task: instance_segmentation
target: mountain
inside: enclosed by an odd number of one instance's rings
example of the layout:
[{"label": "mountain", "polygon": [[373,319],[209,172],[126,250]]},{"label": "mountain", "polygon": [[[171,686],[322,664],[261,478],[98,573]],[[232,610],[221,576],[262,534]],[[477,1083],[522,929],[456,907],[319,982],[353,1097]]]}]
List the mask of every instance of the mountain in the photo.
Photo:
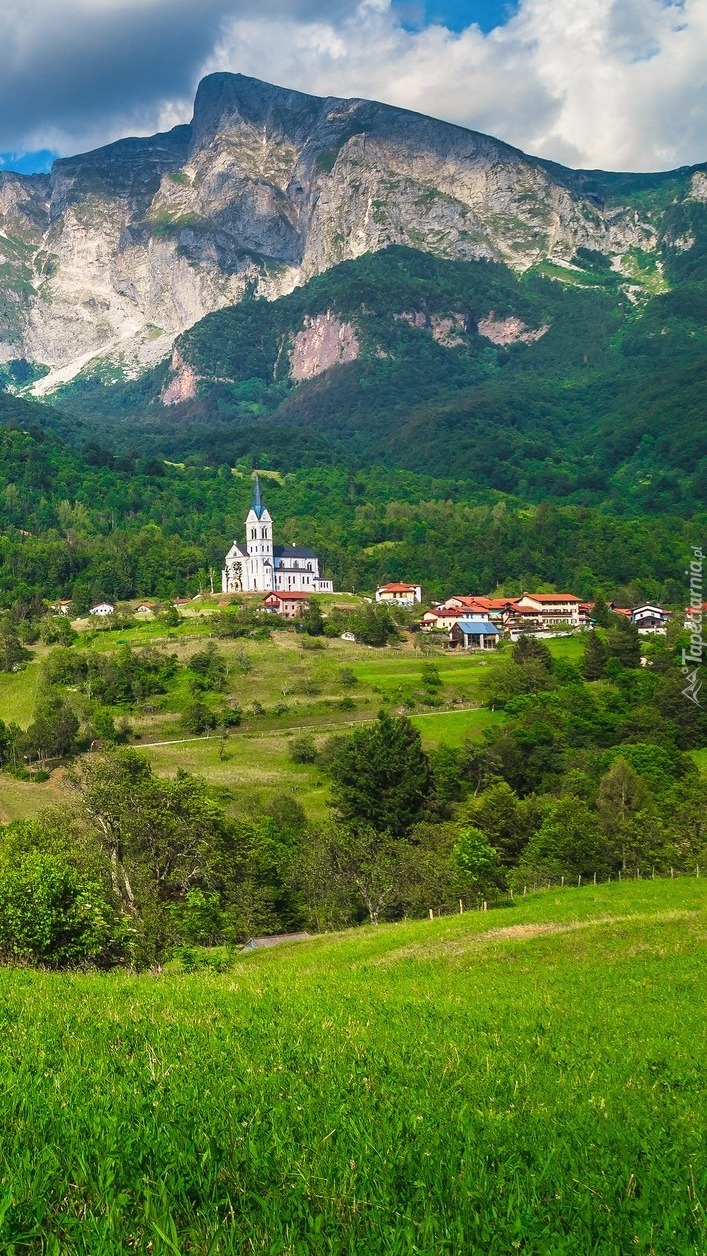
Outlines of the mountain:
[{"label": "mountain", "polygon": [[125,139],[90,153],[56,161],[49,177],[0,173],[0,359],[14,384],[34,381],[39,395],[87,368],[113,380],[137,375],[169,354],[174,337],[209,313],[254,295],[275,299],[343,261],[394,245],[410,246],[441,258],[501,261],[520,273],[537,266],[571,282],[582,281],[584,259],[605,258],[635,291],[660,284],[665,248],[689,251],[691,236],[674,207],[706,199],[707,177],[703,167],[658,175],[631,176],[571,171],[474,132],[376,102],[313,97],[238,75],[214,74],[199,84],[192,123],[152,137]]}]

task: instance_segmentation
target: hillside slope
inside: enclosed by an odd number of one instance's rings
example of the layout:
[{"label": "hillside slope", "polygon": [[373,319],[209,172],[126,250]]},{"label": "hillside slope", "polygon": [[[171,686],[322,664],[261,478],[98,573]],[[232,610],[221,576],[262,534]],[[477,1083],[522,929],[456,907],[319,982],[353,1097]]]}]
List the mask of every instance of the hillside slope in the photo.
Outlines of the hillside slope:
[{"label": "hillside slope", "polygon": [[136,440],[170,458],[194,455],[232,464],[242,457],[283,470],[326,463],[361,465],[376,463],[444,477],[451,473],[479,488],[514,494],[525,500],[562,499],[632,512],[691,511],[705,501],[707,438],[702,413],[707,357],[707,304],[704,263],[696,257],[686,275],[677,257],[666,262],[665,273],[675,287],[635,301],[626,294],[617,275],[592,253],[583,254],[574,286],[556,282],[535,267],[520,277],[502,263],[447,261],[398,246],[339,265],[277,301],[250,300],[210,315],[178,338],[171,361],[134,381],[84,375],[53,396],[56,405],[87,420],[101,419],[105,438],[129,450]]},{"label": "hillside slope", "polygon": [[573,890],[531,898],[514,909],[356,931],[242,958],[225,976],[1,974],[4,1031],[0,1051],[0,1114],[5,1135],[0,1159],[9,1199],[0,1221],[0,1243],[18,1250],[49,1230],[65,1256],[116,1249],[238,1254],[247,1250],[459,1254],[702,1251],[701,1199],[707,1187],[703,979],[705,881],[675,880]]}]

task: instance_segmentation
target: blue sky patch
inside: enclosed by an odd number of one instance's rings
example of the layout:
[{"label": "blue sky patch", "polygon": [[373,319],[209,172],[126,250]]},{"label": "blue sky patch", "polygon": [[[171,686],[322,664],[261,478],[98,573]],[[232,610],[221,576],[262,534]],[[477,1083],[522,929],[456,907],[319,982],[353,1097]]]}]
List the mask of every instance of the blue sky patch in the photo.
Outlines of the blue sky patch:
[{"label": "blue sky patch", "polygon": [[52,163],[58,155],[55,151],[44,149],[35,152],[23,153],[0,153],[0,171],[12,171],[23,174],[38,173],[49,173]]},{"label": "blue sky patch", "polygon": [[485,33],[505,23],[517,9],[517,0],[416,0],[393,0],[393,5],[399,12],[404,25],[410,29],[416,29],[432,23],[441,24],[454,31],[461,31],[476,22]]}]

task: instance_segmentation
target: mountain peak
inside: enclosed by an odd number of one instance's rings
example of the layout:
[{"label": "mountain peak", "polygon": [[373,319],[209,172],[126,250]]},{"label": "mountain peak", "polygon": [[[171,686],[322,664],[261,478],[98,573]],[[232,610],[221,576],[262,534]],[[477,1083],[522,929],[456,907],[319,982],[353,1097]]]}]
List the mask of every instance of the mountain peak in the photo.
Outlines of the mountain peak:
[{"label": "mountain peak", "polygon": [[[529,156],[492,137],[375,101],[314,96],[241,74],[213,73],[199,83],[192,122],[163,135],[120,140],[101,149],[54,163],[49,199],[47,182],[0,178],[0,359],[23,358],[58,369],[65,379],[107,356],[132,375],[169,353],[175,336],[208,313],[253,295],[274,299],[343,261],[395,245],[408,245],[444,258],[496,260],[518,271],[541,265],[572,283],[578,253],[601,254],[617,272],[635,273],[641,257],[658,251],[665,195],[676,196],[673,178],[655,214],[640,197],[631,204],[632,176],[582,175]],[[45,392],[61,381],[48,374],[37,387]],[[689,171],[679,181],[689,190]]]},{"label": "mountain peak", "polygon": [[200,80],[196,93],[192,123],[192,147],[202,147],[213,139],[217,132],[231,121],[240,120],[254,126],[273,129],[304,139],[313,120],[321,110],[324,103],[321,98],[278,86],[239,73],[215,72]]}]

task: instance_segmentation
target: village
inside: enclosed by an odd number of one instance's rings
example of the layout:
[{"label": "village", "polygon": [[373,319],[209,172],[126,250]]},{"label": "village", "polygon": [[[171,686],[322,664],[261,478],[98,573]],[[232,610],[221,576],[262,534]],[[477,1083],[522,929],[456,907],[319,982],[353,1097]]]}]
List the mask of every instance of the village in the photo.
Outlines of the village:
[{"label": "village", "polygon": [[[363,596],[364,601],[407,612],[406,626],[450,650],[493,651],[504,639],[515,643],[524,633],[548,637],[591,630],[595,625],[595,603],[568,592],[522,592],[521,596],[453,595],[441,602],[426,598],[422,584],[399,581],[377,585],[373,596]],[[317,595],[334,596],[333,581],[320,575],[320,558],[308,547],[274,545],[274,522],[265,504],[258,474],[255,475],[250,509],[244,522],[245,544],[234,541],[225,558],[221,579],[220,604],[246,597],[251,608],[295,622],[311,610]],[[665,635],[672,612],[651,602],[627,608],[608,601],[606,609],[629,620],[641,634]],[[90,618],[108,620],[121,613],[148,618],[164,609],[157,600],[142,600],[121,606],[108,599],[98,601],[88,608]],[[203,589],[195,595],[172,598],[171,605],[178,613],[206,600]],[[77,609],[68,598],[54,604],[53,613],[77,618]],[[689,630],[696,607],[685,610],[683,626]],[[356,640],[354,634],[347,632],[344,639]]]},{"label": "village", "polygon": [[[503,640],[516,641],[525,634],[547,637],[585,632],[595,628],[594,603],[569,593],[533,593],[525,591],[518,597],[490,597],[483,595],[452,595],[445,600],[426,603],[421,585],[394,581],[378,586],[373,597],[363,595],[363,601],[389,607],[420,612],[409,620],[409,628],[452,650],[486,651],[495,649]],[[681,618],[681,626],[689,631],[695,608],[687,608],[682,617],[654,603],[646,603],[630,608],[607,602],[606,610],[625,618],[635,625],[640,635],[666,635],[669,621]],[[300,590],[271,591],[256,599],[247,598],[249,608],[296,622],[312,608],[315,596]],[[155,617],[164,610],[164,603],[154,599],[143,599],[126,604],[103,599],[90,607],[87,615],[97,620],[111,620],[120,613],[145,618]],[[197,609],[208,600],[208,595],[200,592],[192,597],[184,596],[173,598],[168,603],[178,612]],[[71,599],[62,599],[50,607],[54,614],[77,619]],[[217,595],[220,606],[238,599],[232,594],[227,597]],[[701,612],[707,611],[707,604],[702,604]],[[356,639],[348,632],[346,638]]]}]

